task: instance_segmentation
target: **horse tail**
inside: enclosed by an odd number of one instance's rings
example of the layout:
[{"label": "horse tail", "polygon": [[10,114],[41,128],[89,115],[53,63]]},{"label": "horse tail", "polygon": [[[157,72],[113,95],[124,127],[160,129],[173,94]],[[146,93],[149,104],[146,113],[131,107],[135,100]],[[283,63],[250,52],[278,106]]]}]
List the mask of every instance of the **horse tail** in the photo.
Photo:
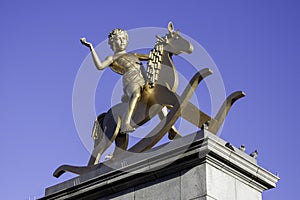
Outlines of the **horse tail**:
[{"label": "horse tail", "polygon": [[96,119],[94,123],[94,125],[91,137],[93,138],[94,142],[94,147],[96,147],[99,143],[103,137],[104,131],[103,125],[103,121],[105,117],[106,113],[107,112],[100,114]]}]

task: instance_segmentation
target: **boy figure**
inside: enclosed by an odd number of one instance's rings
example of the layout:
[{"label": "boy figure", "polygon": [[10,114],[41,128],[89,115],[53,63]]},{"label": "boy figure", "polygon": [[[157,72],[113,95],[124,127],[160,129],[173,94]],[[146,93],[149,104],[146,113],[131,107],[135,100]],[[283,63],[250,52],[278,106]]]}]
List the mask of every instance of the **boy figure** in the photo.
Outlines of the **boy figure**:
[{"label": "boy figure", "polygon": [[123,89],[125,96],[129,97],[129,106],[125,116],[122,121],[121,132],[124,133],[131,132],[135,130],[130,124],[131,120],[136,108],[137,104],[140,99],[142,90],[145,84],[145,80],[142,69],[143,71],[141,60],[148,60],[148,55],[132,53],[127,53],[126,50],[128,43],[128,35],[126,31],[118,28],[110,32],[108,37],[109,41],[108,42],[111,48],[114,52],[114,56],[109,56],[103,61],[100,60],[98,56],[91,43],[87,42],[85,38],[80,39],[81,43],[86,46],[90,49],[93,60],[97,69],[102,70],[109,67],[115,72],[123,76]]}]

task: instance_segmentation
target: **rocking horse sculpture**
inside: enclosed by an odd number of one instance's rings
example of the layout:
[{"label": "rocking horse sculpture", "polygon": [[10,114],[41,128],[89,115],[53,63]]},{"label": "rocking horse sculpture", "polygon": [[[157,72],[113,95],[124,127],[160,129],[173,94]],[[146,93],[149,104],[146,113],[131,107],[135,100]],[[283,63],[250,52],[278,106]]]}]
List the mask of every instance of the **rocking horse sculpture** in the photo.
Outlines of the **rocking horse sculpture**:
[{"label": "rocking horse sculpture", "polygon": [[[189,101],[194,91],[200,82],[206,77],[212,74],[211,70],[207,68],[198,71],[192,78],[182,94],[178,95],[176,92],[178,85],[178,75],[172,59],[172,55],[177,55],[181,53],[192,53],[194,47],[180,35],[179,31],[175,31],[171,21],[168,26],[169,33],[163,37],[157,36],[157,41],[154,47],[148,55],[132,54],[129,56],[136,56],[129,59],[129,62],[135,61],[135,64],[141,64],[135,59],[142,60],[148,60],[147,65],[147,69],[144,75],[145,82],[140,82],[141,87],[135,85],[135,90],[131,90],[131,94],[138,90],[138,98],[128,96],[122,102],[114,106],[105,113],[100,114],[95,121],[92,135],[94,139],[94,149],[90,158],[87,166],[77,166],[63,165],[56,169],[53,176],[58,177],[65,172],[71,172],[77,174],[82,174],[92,170],[98,164],[103,152],[115,141],[116,147],[113,156],[114,160],[120,158],[121,150],[138,153],[151,149],[168,131],[170,140],[181,136],[173,125],[180,116],[201,129],[204,127],[209,131],[216,134],[234,102],[245,95],[242,91],[235,92],[228,96],[219,110],[215,118],[211,117],[200,110]],[[147,122],[157,114],[161,116],[161,122],[142,139],[128,150],[128,133]],[[127,54],[123,54],[115,51],[115,56],[106,59],[103,63],[93,57],[95,63],[106,64],[111,66],[114,61]],[[110,67],[119,74],[125,74],[123,67]],[[122,51],[122,38],[119,38],[118,46],[112,46],[112,49],[119,47]],[[82,39],[81,42],[85,45],[91,47],[91,44]],[[125,130],[121,130],[125,123],[129,123]],[[130,108],[133,100],[137,104]],[[134,128],[128,131],[127,127]],[[126,62],[129,58],[125,56]],[[126,117],[130,116],[129,121]]]}]

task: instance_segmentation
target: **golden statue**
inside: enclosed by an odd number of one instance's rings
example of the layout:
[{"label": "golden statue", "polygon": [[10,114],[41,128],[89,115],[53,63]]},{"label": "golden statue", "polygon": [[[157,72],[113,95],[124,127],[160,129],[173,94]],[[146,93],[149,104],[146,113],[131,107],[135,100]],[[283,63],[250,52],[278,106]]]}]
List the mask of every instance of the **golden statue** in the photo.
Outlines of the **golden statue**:
[{"label": "golden statue", "polygon": [[[173,125],[180,116],[200,129],[206,129],[212,133],[216,134],[234,102],[245,95],[242,91],[235,92],[228,96],[214,119],[200,110],[189,101],[195,89],[204,78],[212,74],[211,70],[207,68],[201,70],[194,75],[181,95],[176,93],[178,85],[178,78],[177,71],[173,62],[172,56],[184,53],[192,53],[193,47],[191,43],[186,40],[181,36],[179,31],[175,31],[171,21],[168,25],[168,33],[163,37],[158,36],[154,48],[150,51],[149,55],[134,53],[127,53],[126,49],[128,42],[128,36],[125,30],[117,29],[113,30],[109,35],[109,44],[114,52],[114,56],[109,56],[102,62],[95,51],[91,43],[87,42],[85,38],[81,38],[81,43],[90,48],[96,67],[100,70],[110,67],[115,72],[123,76],[123,83],[124,97],[122,102],[112,107],[105,113],[100,114],[97,118],[95,122],[92,135],[94,139],[94,149],[87,165],[82,167],[77,166],[63,165],[56,170],[53,175],[58,177],[65,172],[70,172],[80,174],[93,170],[94,166],[98,164],[103,152],[115,141],[116,147],[114,152],[110,161],[122,159],[122,154],[120,150],[138,153],[150,149],[169,131],[169,139],[173,139],[181,136]],[[148,135],[129,149],[128,149],[128,133],[147,122],[157,114],[159,114],[162,120],[154,129],[149,131]],[[147,59],[147,70],[144,70],[141,62]]]}]

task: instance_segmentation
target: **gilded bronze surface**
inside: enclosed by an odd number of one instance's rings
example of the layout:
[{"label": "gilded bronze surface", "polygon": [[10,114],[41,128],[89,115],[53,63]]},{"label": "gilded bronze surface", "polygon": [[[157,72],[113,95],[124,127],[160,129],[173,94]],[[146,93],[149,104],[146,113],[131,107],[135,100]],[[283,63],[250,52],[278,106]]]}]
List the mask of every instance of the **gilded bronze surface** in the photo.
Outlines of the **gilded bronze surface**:
[{"label": "gilded bronze surface", "polygon": [[[172,23],[168,23],[168,33],[163,37],[157,35],[157,41],[154,47],[148,55],[133,53],[127,53],[126,49],[128,42],[128,36],[125,30],[116,29],[111,32],[109,36],[109,43],[115,55],[107,57],[104,61],[100,60],[91,43],[87,42],[85,38],[81,38],[81,42],[90,49],[95,65],[100,71],[108,67],[117,73],[123,76],[123,83],[124,97],[122,102],[114,106],[106,112],[98,116],[94,124],[92,136],[95,142],[92,154],[86,167],[79,167],[67,165],[63,165],[56,170],[53,175],[58,178],[62,173],[67,171],[72,173],[81,174],[94,169],[94,165],[98,164],[103,152],[115,141],[116,146],[115,151],[112,156],[112,160],[120,158],[120,149],[138,153],[150,149],[169,131],[169,138],[173,139],[181,136],[173,125],[180,116],[199,128],[206,128],[211,132],[216,134],[234,102],[246,95],[241,91],[235,92],[228,96],[221,107],[215,118],[211,117],[200,110],[189,101],[195,89],[204,78],[212,74],[211,70],[207,68],[201,70],[194,75],[185,89],[182,95],[177,94],[178,78],[177,72],[171,56],[183,53],[192,53],[193,47],[191,43],[186,40],[180,35],[179,31],[175,31]],[[141,126],[147,122],[157,114],[160,114],[161,122],[152,130],[146,136],[128,150],[128,133]],[[147,70],[144,71],[140,61],[147,60]]]}]

